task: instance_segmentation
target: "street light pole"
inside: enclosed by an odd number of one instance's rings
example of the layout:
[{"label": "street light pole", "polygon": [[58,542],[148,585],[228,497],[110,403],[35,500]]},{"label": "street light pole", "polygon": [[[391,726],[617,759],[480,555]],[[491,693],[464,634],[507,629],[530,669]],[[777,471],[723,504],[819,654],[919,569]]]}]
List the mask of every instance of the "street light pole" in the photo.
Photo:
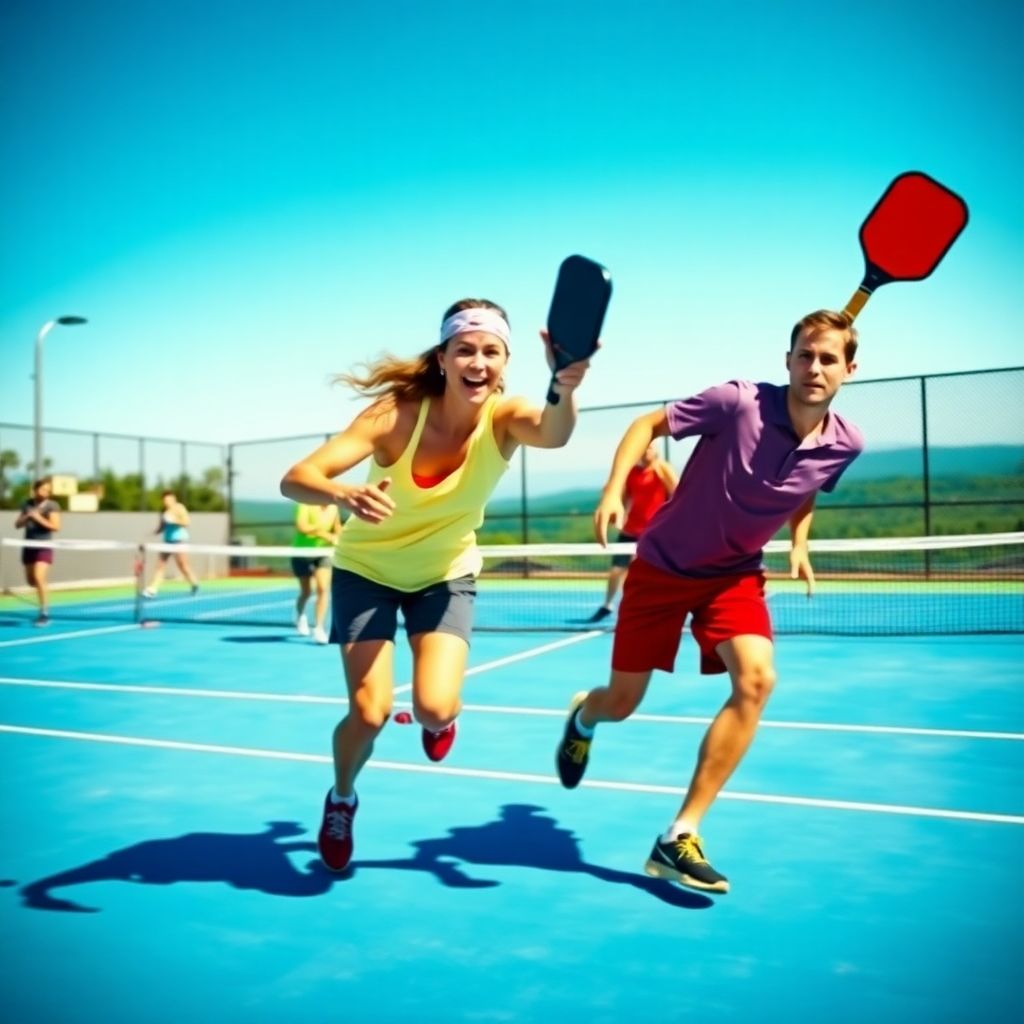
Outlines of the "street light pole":
[{"label": "street light pole", "polygon": [[35,340],[34,365],[34,477],[39,478],[43,476],[44,462],[42,435],[43,433],[42,422],[43,417],[42,408],[43,373],[42,362],[42,353],[44,338],[55,325],[71,326],[87,323],[87,318],[70,315],[47,321],[40,329]]}]

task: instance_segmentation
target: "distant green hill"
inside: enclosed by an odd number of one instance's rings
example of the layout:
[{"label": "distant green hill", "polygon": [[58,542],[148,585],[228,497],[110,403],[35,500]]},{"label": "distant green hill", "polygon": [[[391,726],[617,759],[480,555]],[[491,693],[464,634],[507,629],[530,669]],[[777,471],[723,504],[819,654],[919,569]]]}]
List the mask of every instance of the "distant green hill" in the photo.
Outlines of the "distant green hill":
[{"label": "distant green hill", "polygon": [[[962,504],[933,508],[931,528],[934,533],[971,533],[1021,529],[1024,524],[1024,447],[1005,445],[966,446],[940,446],[929,449],[930,490],[933,502],[957,502]],[[859,537],[914,535],[925,532],[921,506],[924,496],[922,453],[918,447],[865,452],[848,470],[834,494],[821,497],[815,523],[816,536]],[[528,495],[528,535],[531,542],[591,540],[591,517],[604,478],[595,478],[593,487],[569,487],[559,491],[550,474],[530,480],[527,485],[549,493]],[[235,534],[255,537],[256,543],[290,543],[295,505],[287,500],[242,500],[234,503]],[[485,543],[518,542],[522,537],[522,499],[518,496],[492,500],[480,538]],[[861,505],[865,508],[829,509],[834,505]]]},{"label": "distant green hill", "polygon": [[[594,488],[576,488],[564,491],[534,496],[528,494],[528,510],[531,515],[540,515],[556,513],[591,512],[598,497],[603,480],[595,482]],[[517,498],[496,500],[488,503],[488,512],[492,515],[519,515],[522,507],[521,499]]]},{"label": "distant green hill", "polygon": [[[929,471],[933,492],[948,490],[954,485],[957,492],[983,491],[991,499],[1024,500],[1024,447],[991,445],[964,447],[941,446],[929,449]],[[881,503],[895,501],[921,501],[923,496],[923,460],[920,448],[900,448],[874,452],[866,451],[855,461],[844,475],[834,499],[846,503]],[[592,512],[604,479],[596,479],[593,488],[574,488],[528,497],[530,515]],[[517,497],[492,501],[488,507],[490,515],[519,515],[522,501]]]},{"label": "distant green hill", "polygon": [[[993,476],[1024,475],[1024,446],[999,445],[965,447],[935,446],[929,448],[929,468],[932,475],[956,475],[963,474]],[[878,479],[903,476],[918,476],[922,474],[923,458],[921,448],[899,448],[874,451],[869,448],[854,462],[844,476],[844,481],[855,479]]]},{"label": "distant green hill", "polygon": [[234,509],[234,518],[237,523],[268,523],[293,524],[295,514],[295,504],[287,499],[282,498],[277,500],[260,500],[240,499],[235,502]]}]

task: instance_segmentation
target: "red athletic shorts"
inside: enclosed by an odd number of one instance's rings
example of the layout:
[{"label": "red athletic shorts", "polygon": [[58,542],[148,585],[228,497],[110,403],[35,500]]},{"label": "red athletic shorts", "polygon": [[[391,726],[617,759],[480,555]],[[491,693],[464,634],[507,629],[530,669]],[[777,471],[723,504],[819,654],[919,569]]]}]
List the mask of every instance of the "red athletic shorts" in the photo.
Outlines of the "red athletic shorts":
[{"label": "red athletic shorts", "polygon": [[751,634],[773,639],[771,622],[764,593],[764,574],[759,572],[699,579],[684,578],[660,569],[638,558],[632,562],[625,584],[614,636],[612,669],[626,672],[673,671],[686,616],[691,613],[691,631],[700,649],[700,670],[702,674],[723,673],[727,668],[716,652],[717,645],[736,636]]}]

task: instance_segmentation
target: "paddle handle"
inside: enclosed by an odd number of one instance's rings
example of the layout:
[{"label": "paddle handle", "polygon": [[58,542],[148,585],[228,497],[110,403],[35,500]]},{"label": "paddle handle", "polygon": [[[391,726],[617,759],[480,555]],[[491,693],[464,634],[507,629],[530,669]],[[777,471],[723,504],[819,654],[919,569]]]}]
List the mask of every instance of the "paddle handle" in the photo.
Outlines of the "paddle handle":
[{"label": "paddle handle", "polygon": [[862,285],[853,295],[842,312],[852,323],[863,308],[872,292],[865,290]]}]

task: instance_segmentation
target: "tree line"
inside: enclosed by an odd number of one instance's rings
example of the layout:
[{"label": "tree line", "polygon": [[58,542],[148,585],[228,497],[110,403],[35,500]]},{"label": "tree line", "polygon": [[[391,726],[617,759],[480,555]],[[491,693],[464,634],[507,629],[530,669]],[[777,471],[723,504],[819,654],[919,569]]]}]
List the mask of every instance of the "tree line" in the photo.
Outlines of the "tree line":
[{"label": "tree line", "polygon": [[[228,507],[225,492],[225,472],[220,466],[213,466],[202,471],[198,477],[185,473],[169,477],[144,477],[139,473],[120,474],[111,469],[103,469],[98,477],[78,477],[78,492],[93,492],[99,494],[99,510],[104,511],[156,511],[162,508],[161,493],[171,489],[192,512],[224,512]],[[36,475],[34,465],[28,462],[23,468],[18,453],[4,449],[0,454],[0,509],[17,509],[29,498],[33,481]],[[45,459],[42,476],[50,476],[52,469],[52,460]]]}]

